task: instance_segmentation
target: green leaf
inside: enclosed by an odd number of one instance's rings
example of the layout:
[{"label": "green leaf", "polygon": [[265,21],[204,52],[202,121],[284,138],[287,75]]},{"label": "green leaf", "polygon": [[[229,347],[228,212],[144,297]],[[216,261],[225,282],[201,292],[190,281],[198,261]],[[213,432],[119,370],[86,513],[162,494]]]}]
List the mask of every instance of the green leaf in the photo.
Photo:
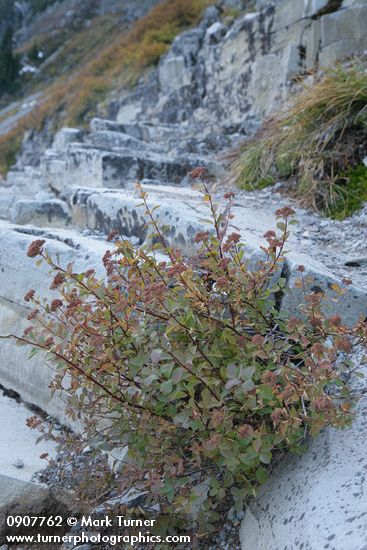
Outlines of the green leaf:
[{"label": "green leaf", "polygon": [[263,399],[268,400],[273,400],[274,398],[274,396],[273,391],[271,387],[265,385],[261,385],[258,389],[257,391],[258,393]]},{"label": "green leaf", "polygon": [[227,373],[227,377],[230,378],[237,378],[238,374],[238,368],[235,364],[231,363],[232,364],[227,365],[226,371]]},{"label": "green leaf", "polygon": [[272,459],[272,453],[270,452],[262,452],[260,455],[260,461],[265,464],[270,464]]},{"label": "green leaf", "polygon": [[178,391],[173,392],[171,395],[171,399],[174,400],[175,400],[187,397],[187,393],[186,393],[183,391],[178,390]]},{"label": "green leaf", "polygon": [[260,466],[256,471],[256,478],[259,482],[261,484],[265,483],[266,480],[267,482],[268,477],[268,473],[266,469]]},{"label": "green leaf", "polygon": [[241,387],[243,388],[244,392],[248,392],[252,391],[255,387],[255,384],[252,379],[248,379]]},{"label": "green leaf", "polygon": [[253,447],[257,454],[260,450],[262,445],[262,440],[259,438],[255,438],[252,443]]},{"label": "green leaf", "polygon": [[246,379],[251,379],[255,373],[256,371],[256,367],[244,367],[246,368],[241,368],[241,375]]},{"label": "green leaf", "polygon": [[161,384],[160,388],[162,393],[164,394],[168,394],[172,392],[173,387],[172,380],[168,380]]}]

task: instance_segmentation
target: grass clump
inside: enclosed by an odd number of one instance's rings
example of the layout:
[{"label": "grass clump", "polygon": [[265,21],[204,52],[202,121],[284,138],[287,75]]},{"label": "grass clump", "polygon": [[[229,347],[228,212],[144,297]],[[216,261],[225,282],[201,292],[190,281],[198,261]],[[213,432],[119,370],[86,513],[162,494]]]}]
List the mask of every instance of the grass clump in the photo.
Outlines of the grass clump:
[{"label": "grass clump", "polygon": [[347,182],[347,186],[341,184],[339,192],[340,197],[330,209],[329,213],[332,218],[341,220],[359,210],[360,210],[366,200],[367,202],[367,167],[364,165],[358,165],[358,166],[350,170],[348,174],[344,177]]},{"label": "grass clump", "polygon": [[346,216],[360,207],[361,201],[356,200],[356,193],[361,187],[356,184],[353,169],[357,167],[367,153],[367,74],[363,63],[355,61],[346,67],[340,66],[326,74],[314,84],[307,86],[286,112],[279,114],[267,122],[262,130],[254,138],[244,145],[234,164],[237,182],[240,187],[247,189],[263,187],[265,183],[271,184],[280,178],[292,178],[296,182],[295,193],[304,205],[329,214],[343,211]]},{"label": "grass clump", "polygon": [[[57,374],[50,387],[70,393],[69,414],[86,419],[86,443],[107,450],[128,445],[129,458],[116,482],[120,491],[147,491],[147,509],[160,508],[159,521],[168,516],[167,529],[173,529],[180,518],[185,518],[185,528],[191,529],[203,539],[217,529],[229,509],[240,511],[244,502],[267,478],[274,460],[287,450],[302,451],[307,434],[316,434],[325,426],[343,427],[350,422],[352,401],[343,372],[355,367],[340,354],[352,351],[354,340],[367,344],[366,326],[362,319],[351,329],[345,326],[339,315],[326,316],[321,306],[326,298],[320,293],[314,293],[303,266],[299,266],[299,287],[304,291],[304,305],[297,317],[288,318],[274,306],[274,294],[285,291],[286,281],[276,275],[282,272],[286,244],[294,213],[288,206],[277,211],[277,231],[268,231],[264,236],[263,255],[256,268],[250,268],[245,246],[238,233],[230,233],[233,192],[225,195],[227,203],[223,211],[214,203],[205,182],[204,201],[213,222],[196,235],[197,253],[189,259],[169,244],[170,227],[160,227],[154,209],[149,208],[145,191],[139,190],[147,222],[153,232],[151,244],[137,249],[114,233],[108,239],[116,239],[116,248],[107,251],[103,259],[107,277],[99,279],[93,269],[78,274],[71,263],[66,267],[50,256],[44,240],[33,241],[27,255],[49,265],[54,277],[50,287],[58,292],[49,303],[31,289],[24,298],[35,305],[28,317],[30,324],[21,336],[14,336],[18,342],[47,353],[57,366]],[[346,289],[338,287],[336,294],[343,294]]]}]

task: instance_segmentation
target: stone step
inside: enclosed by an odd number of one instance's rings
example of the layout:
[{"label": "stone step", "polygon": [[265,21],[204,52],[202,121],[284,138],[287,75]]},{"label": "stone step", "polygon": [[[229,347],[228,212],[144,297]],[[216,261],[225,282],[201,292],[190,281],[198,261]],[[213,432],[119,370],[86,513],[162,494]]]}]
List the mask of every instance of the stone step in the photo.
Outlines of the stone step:
[{"label": "stone step", "polygon": [[36,200],[20,200],[15,203],[12,209],[11,217],[11,221],[16,224],[23,225],[31,224],[40,227],[67,228],[71,223],[71,212],[66,202],[58,199],[52,199],[44,201]]},{"label": "stone step", "polygon": [[80,129],[65,127],[58,131],[55,135],[52,145],[52,149],[58,152],[67,150],[68,146],[72,143],[78,142],[82,142],[86,132]]},{"label": "stone step", "polygon": [[[132,148],[138,151],[143,151],[148,149],[148,144],[138,139],[127,133],[107,130],[101,130],[90,133],[86,138],[85,142],[96,148],[110,151],[119,148]],[[154,144],[149,144],[149,148],[158,150],[158,146],[154,146]]]},{"label": "stone step", "polygon": [[6,220],[10,219],[12,214],[12,210],[19,197],[19,194],[15,192],[12,188],[8,189],[6,188],[3,190],[1,190],[0,201],[0,219]]},{"label": "stone step", "polygon": [[2,183],[2,187],[0,197],[0,219],[10,219],[12,214],[12,210],[16,202],[20,199],[35,199],[43,201],[51,198],[52,195],[45,184],[40,171],[30,166],[26,166],[21,170],[12,170],[8,172],[6,180]]},{"label": "stone step", "polygon": [[154,123],[147,121],[141,121],[134,123],[120,123],[106,119],[94,118],[90,124],[90,128],[91,132],[87,140],[93,139],[93,133],[108,132],[119,133],[129,135],[143,143],[147,143],[151,147],[158,148],[163,152],[176,152],[185,151],[186,153],[190,151],[197,154],[207,154],[213,150],[221,149],[222,150],[226,147],[237,144],[241,136],[224,136],[222,131],[216,126],[209,124],[192,123],[170,124]]},{"label": "stone step", "polygon": [[41,182],[41,171],[37,170],[30,166],[25,166],[23,169],[19,170],[14,169],[9,171],[6,178],[4,184],[8,187],[16,186],[20,188],[28,188],[32,186],[39,186]]},{"label": "stone step", "polygon": [[218,177],[224,175],[224,170],[221,164],[212,159],[190,154],[172,158],[149,150],[138,150],[127,147],[121,147],[108,151],[86,144],[73,143],[69,145],[66,155],[60,155],[51,150],[46,151],[41,163],[42,174],[45,182],[49,187],[59,193],[68,185],[74,185],[91,187],[126,188],[133,182],[147,180],[159,181],[168,184],[182,185],[188,182],[187,173],[194,167],[200,165],[207,166],[209,172]]},{"label": "stone step", "polygon": [[[70,189],[68,200],[72,214],[72,223],[76,226],[82,227],[86,225],[89,229],[101,231],[106,234],[115,231],[126,237],[133,237],[139,245],[148,242],[148,228],[144,208],[140,207],[142,201],[137,192],[132,191],[114,191],[86,189]],[[143,186],[150,193],[149,203],[152,207],[157,207],[155,214],[162,226],[166,225],[171,228],[167,237],[168,242],[181,249],[187,254],[191,254],[194,248],[194,238],[197,232],[202,229],[202,224],[193,215],[191,210],[200,204],[200,194],[192,190],[180,189],[168,186]]]},{"label": "stone step", "polygon": [[97,118],[93,118],[90,123],[90,129],[91,133],[102,131],[109,131],[125,133],[139,140],[151,142],[158,140],[164,142],[172,138],[181,136],[190,136],[195,135],[198,130],[205,134],[212,132],[214,128],[207,124],[205,128],[200,124],[191,124],[190,125],[184,123],[180,124],[172,124],[152,123],[150,120],[131,123],[121,123],[111,120]]}]

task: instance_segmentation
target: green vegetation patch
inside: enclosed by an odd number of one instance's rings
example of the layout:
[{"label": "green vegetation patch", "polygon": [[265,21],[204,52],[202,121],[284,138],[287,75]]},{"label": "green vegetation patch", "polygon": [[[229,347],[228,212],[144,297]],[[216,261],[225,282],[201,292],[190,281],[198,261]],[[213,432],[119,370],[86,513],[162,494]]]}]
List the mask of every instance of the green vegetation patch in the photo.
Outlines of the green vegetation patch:
[{"label": "green vegetation patch", "polygon": [[339,185],[337,191],[338,195],[339,195],[334,205],[329,208],[329,216],[335,219],[343,219],[360,210],[366,200],[367,202],[367,167],[363,165],[358,165],[357,167],[351,170],[345,177],[345,184]]}]

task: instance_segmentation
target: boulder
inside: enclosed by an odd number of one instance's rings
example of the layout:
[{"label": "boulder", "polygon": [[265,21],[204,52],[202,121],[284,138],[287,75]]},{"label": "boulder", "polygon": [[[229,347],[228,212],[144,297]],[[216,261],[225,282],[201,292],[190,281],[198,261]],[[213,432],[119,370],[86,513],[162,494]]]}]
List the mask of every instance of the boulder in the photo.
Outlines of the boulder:
[{"label": "boulder", "polygon": [[113,120],[106,119],[95,117],[91,119],[89,126],[91,133],[102,131],[106,131],[125,132],[124,125],[122,125]]},{"label": "boulder", "polygon": [[[92,194],[87,200],[88,221],[92,224],[89,228],[101,230],[105,233],[116,231],[123,236],[137,238],[139,244],[147,243],[148,231],[147,219],[141,206],[141,199],[130,194],[116,193],[104,193]],[[194,238],[197,232],[202,229],[202,224],[191,214],[190,207],[178,202],[169,204],[165,201],[161,202],[162,196],[150,197],[150,204],[152,208],[156,206],[155,214],[161,226],[166,225],[170,227],[166,235],[167,241],[190,255],[193,251]]]},{"label": "boulder", "polygon": [[182,88],[182,87],[190,85],[190,74],[186,66],[185,60],[184,56],[172,56],[174,55],[165,57],[159,66],[159,80],[161,88],[163,92],[168,92]]},{"label": "boulder", "polygon": [[313,292],[322,294],[322,308],[325,314],[332,315],[337,313],[341,315],[345,324],[352,327],[359,319],[367,319],[367,291],[352,285],[346,287],[327,269],[321,264],[308,257],[293,252],[289,257],[288,261],[289,267],[288,286],[288,290],[282,300],[282,308],[287,312],[297,316],[301,315],[300,304],[304,303],[303,290],[299,285],[300,279],[300,274],[297,268],[300,264],[305,266],[305,271],[303,275],[305,282],[306,292]]},{"label": "boulder", "polygon": [[59,152],[58,153],[51,149],[45,151],[41,159],[40,164],[43,179],[48,188],[54,192],[54,193],[59,194],[63,189],[65,185],[66,173],[66,161]]},{"label": "boulder", "polygon": [[[366,48],[366,36],[365,29],[367,26],[367,4],[360,3],[343,10],[328,14],[322,17],[320,21],[320,47],[319,62],[322,67],[331,66],[337,59],[342,59]],[[352,34],[349,29],[353,29]]]},{"label": "boulder", "polygon": [[[330,44],[351,39],[357,42],[360,41],[364,43],[366,38],[365,29],[367,26],[367,3],[358,5],[325,15],[321,18],[321,48],[324,48]],[[351,35],[350,31],[353,27],[353,32]],[[356,20],[359,23],[356,25]],[[352,51],[349,52],[351,55]]]}]

